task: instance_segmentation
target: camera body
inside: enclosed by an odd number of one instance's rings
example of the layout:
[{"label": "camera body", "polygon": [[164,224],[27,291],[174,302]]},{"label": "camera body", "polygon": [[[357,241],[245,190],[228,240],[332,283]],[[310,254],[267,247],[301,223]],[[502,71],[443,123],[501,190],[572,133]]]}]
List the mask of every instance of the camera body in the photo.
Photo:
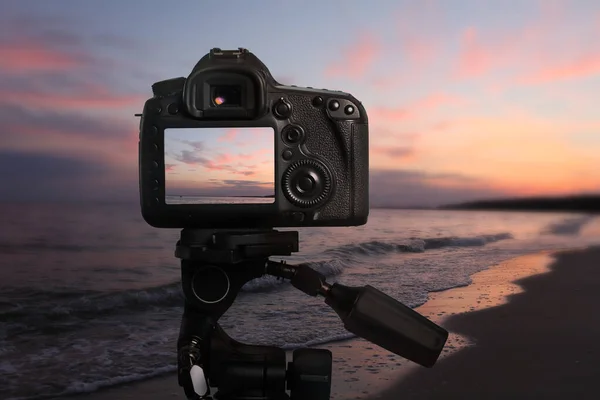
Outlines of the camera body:
[{"label": "camera body", "polygon": [[365,224],[369,214],[368,123],[366,111],[357,99],[346,92],[281,85],[272,76],[268,69],[259,59],[246,49],[222,50],[214,48],[198,62],[188,78],[176,78],[155,83],[152,87],[154,96],[146,101],[140,123],[139,162],[140,199],[143,218],[152,226],[162,228],[225,229],[257,229],[279,227],[338,226],[355,226]]}]

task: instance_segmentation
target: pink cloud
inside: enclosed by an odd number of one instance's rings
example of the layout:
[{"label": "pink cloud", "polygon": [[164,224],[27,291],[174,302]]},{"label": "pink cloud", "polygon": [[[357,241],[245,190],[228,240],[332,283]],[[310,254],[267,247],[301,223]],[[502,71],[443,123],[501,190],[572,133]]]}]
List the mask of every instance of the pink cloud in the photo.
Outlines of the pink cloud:
[{"label": "pink cloud", "polygon": [[231,169],[229,165],[225,165],[211,160],[208,160],[202,164],[202,168],[203,167],[208,170],[213,170],[218,171],[227,170]]},{"label": "pink cloud", "polygon": [[431,129],[433,130],[440,131],[446,130],[451,128],[454,126],[454,122],[446,120],[443,120],[432,125]]},{"label": "pink cloud", "polygon": [[244,160],[247,160],[252,159],[258,156],[260,154],[254,153],[247,153],[249,154],[244,153],[240,153],[236,155],[236,158]]},{"label": "pink cloud", "polygon": [[[0,74],[9,75],[20,75],[28,78],[26,86],[19,86],[0,88],[0,105],[21,104],[36,108],[59,110],[104,109],[116,109],[129,106],[143,104],[145,97],[127,94],[121,94],[110,88],[104,87],[91,79],[86,84],[70,78],[80,72],[93,72],[93,68],[103,63],[80,51],[67,51],[55,47],[51,41],[45,44],[45,37],[35,40],[18,38],[11,42],[0,42]],[[70,90],[50,79],[34,74],[59,73],[76,86]],[[50,89],[40,89],[45,87]]]},{"label": "pink cloud", "polygon": [[382,156],[392,158],[396,160],[403,159],[408,159],[412,158],[415,154],[415,150],[413,148],[404,146],[370,146],[370,151],[371,155],[376,156]]},{"label": "pink cloud", "polygon": [[214,155],[211,159],[204,158],[193,163],[209,171],[226,171],[230,173],[248,176],[255,175],[258,162],[263,156],[263,149],[255,152],[246,154],[240,154],[222,153]]},{"label": "pink cloud", "polygon": [[378,121],[384,120],[388,122],[397,122],[402,121],[414,116],[414,112],[408,109],[404,108],[377,107],[371,107],[368,113],[369,117],[373,122]]},{"label": "pink cloud", "polygon": [[429,62],[433,60],[439,45],[430,40],[416,36],[405,38],[403,47],[406,55],[413,64],[422,65],[428,64]]},{"label": "pink cloud", "polygon": [[[579,21],[581,30],[574,37],[572,26],[565,23],[565,15],[568,10],[568,4],[561,2],[540,2],[538,18],[521,28],[508,32],[484,31],[474,27],[469,27],[462,32],[457,63],[451,77],[457,79],[468,79],[477,78],[495,72],[508,73],[514,76],[501,83],[497,81],[488,89],[493,94],[497,94],[509,86],[548,83],[569,79],[581,78],[600,74],[600,51],[591,38],[600,34],[600,29],[596,21],[586,20]],[[582,33],[591,27],[596,34]]]},{"label": "pink cloud", "polygon": [[232,128],[233,129],[228,129],[225,134],[218,139],[219,142],[232,142],[237,136],[239,132],[238,129]]},{"label": "pink cloud", "polygon": [[518,82],[522,84],[539,84],[578,78],[600,75],[600,52],[597,53],[584,55],[575,60],[563,62],[559,65],[543,67],[531,74],[525,75],[518,79]]},{"label": "pink cloud", "polygon": [[51,50],[38,43],[32,42],[17,42],[15,43],[0,43],[0,71],[12,73],[23,73],[39,71],[62,71],[75,69],[85,66],[89,64],[89,59],[82,55],[76,55],[56,50]]},{"label": "pink cloud", "polygon": [[[137,131],[122,135],[120,138],[104,135],[102,131],[95,132],[96,127],[91,127],[88,132],[83,132],[79,135],[74,135],[59,128],[50,126],[43,128],[25,122],[21,125],[7,125],[3,128],[11,134],[4,138],[0,144],[0,149],[4,149],[18,152],[38,154],[50,154],[62,157],[71,157],[84,159],[90,162],[96,162],[107,165],[108,169],[121,168],[124,173],[135,169],[135,157],[137,153],[138,137]],[[114,124],[114,130],[125,128],[118,124]]]},{"label": "pink cloud", "polygon": [[143,104],[146,98],[141,96],[120,94],[112,92],[98,85],[83,85],[75,92],[67,93],[53,92],[55,93],[21,90],[23,91],[9,91],[0,92],[0,104],[13,104],[18,103],[37,108],[61,110],[67,109],[71,110],[94,109],[118,109],[123,107]]},{"label": "pink cloud", "polygon": [[235,157],[229,154],[218,154],[215,158],[214,160],[216,163],[225,164],[233,162],[235,159]]},{"label": "pink cloud", "polygon": [[477,36],[477,31],[473,26],[464,30],[461,40],[461,45],[462,49],[459,56],[458,67],[458,76],[463,77],[467,76],[470,77],[481,75],[489,70],[493,64],[494,58],[495,53],[491,51],[480,43]]},{"label": "pink cloud", "polygon": [[414,102],[408,106],[396,108],[384,107],[371,107],[368,112],[369,118],[373,120],[373,122],[400,122],[414,117],[422,113],[436,108],[442,105],[449,104],[462,104],[466,101],[460,97],[443,93],[435,93],[425,98]]},{"label": "pink cloud", "polygon": [[456,67],[452,74],[455,79],[469,79],[481,77],[501,68],[518,66],[528,59],[518,53],[519,46],[529,42],[528,38],[533,38],[535,33],[537,33],[537,29],[526,28],[526,30],[531,32],[527,35],[523,31],[507,34],[505,33],[499,38],[484,40],[480,31],[474,27],[469,27],[462,32],[460,40],[460,50],[458,56]]},{"label": "pink cloud", "polygon": [[377,60],[380,55],[382,47],[380,41],[372,34],[366,33],[361,35],[359,40],[344,50],[343,50],[341,58],[326,68],[325,73],[326,77],[340,77],[359,78],[365,75],[368,70]]}]

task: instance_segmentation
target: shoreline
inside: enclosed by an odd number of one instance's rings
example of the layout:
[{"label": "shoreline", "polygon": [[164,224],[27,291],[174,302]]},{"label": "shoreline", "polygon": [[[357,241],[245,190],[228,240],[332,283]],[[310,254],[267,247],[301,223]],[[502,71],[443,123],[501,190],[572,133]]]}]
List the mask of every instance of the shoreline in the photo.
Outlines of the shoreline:
[{"label": "shoreline", "polygon": [[[523,292],[521,286],[515,281],[548,273],[557,255],[565,252],[582,251],[580,249],[546,251],[521,256],[507,260],[471,275],[471,283],[467,286],[451,288],[443,291],[429,293],[428,300],[415,310],[449,330],[450,335],[440,358],[432,369],[423,368],[362,339],[357,338],[315,346],[331,350],[333,354],[332,399],[340,400],[349,399],[370,399],[388,395],[390,390],[399,385],[407,378],[420,373],[426,374],[450,356],[474,345],[476,341],[471,337],[458,334],[444,324],[453,317],[497,307],[507,304],[510,296]],[[141,396],[150,399],[186,399],[182,388],[178,386],[176,374],[170,373],[153,378],[101,388],[96,391],[53,397],[57,400],[84,400],[133,399]],[[291,361],[291,351],[287,351],[288,356]]]},{"label": "shoreline", "polygon": [[597,377],[599,372],[598,361],[600,354],[600,321],[597,310],[600,305],[600,245],[583,248],[550,252],[552,261],[543,273],[521,277],[513,282],[521,289],[507,295],[506,302],[494,307],[483,308],[451,316],[443,322],[448,330],[474,339],[476,345],[467,347],[453,356],[442,359],[430,370],[415,370],[378,395],[370,397],[374,399],[521,399],[544,398],[561,399],[565,398],[598,399]]}]

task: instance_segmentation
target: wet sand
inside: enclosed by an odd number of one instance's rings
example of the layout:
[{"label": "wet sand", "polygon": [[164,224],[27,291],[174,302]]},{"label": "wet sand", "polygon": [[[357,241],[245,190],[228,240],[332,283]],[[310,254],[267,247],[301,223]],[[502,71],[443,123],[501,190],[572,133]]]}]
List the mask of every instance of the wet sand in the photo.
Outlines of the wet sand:
[{"label": "wet sand", "polygon": [[380,396],[372,397],[383,399],[599,399],[600,356],[600,248],[558,253],[549,273],[521,279],[516,282],[525,291],[510,296],[507,303],[500,306],[453,316],[444,322],[444,326],[453,332],[469,337],[474,344],[441,361],[431,370],[414,372]]},{"label": "wet sand", "polygon": [[[429,300],[416,310],[450,330],[451,334],[440,361],[431,369],[420,367],[361,339],[357,339],[320,346],[331,350],[334,356],[332,398],[337,400],[354,399],[487,398],[546,398],[548,393],[563,393],[558,397],[591,398],[580,386],[569,386],[587,378],[589,386],[593,383],[590,361],[600,361],[600,346],[591,341],[592,337],[600,337],[600,318],[595,306],[600,306],[600,275],[593,277],[594,268],[600,265],[600,248],[558,254],[556,263],[551,253],[542,253],[515,258],[473,275],[471,285],[431,294]],[[159,378],[117,386],[92,393],[65,397],[70,400],[145,399],[186,399],[175,375],[168,375]],[[563,342],[579,348],[572,352]]]}]

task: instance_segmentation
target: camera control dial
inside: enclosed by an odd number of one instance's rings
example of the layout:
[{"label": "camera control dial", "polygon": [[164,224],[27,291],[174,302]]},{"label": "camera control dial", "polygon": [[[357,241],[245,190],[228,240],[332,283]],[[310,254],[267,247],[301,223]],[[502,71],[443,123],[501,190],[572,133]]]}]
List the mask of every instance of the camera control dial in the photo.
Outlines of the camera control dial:
[{"label": "camera control dial", "polygon": [[330,195],[332,186],[331,182],[331,178],[327,169],[323,164],[316,160],[308,159],[304,159],[293,164],[284,172],[282,185],[285,196],[291,203],[299,207],[307,208],[316,206],[324,202]]}]

